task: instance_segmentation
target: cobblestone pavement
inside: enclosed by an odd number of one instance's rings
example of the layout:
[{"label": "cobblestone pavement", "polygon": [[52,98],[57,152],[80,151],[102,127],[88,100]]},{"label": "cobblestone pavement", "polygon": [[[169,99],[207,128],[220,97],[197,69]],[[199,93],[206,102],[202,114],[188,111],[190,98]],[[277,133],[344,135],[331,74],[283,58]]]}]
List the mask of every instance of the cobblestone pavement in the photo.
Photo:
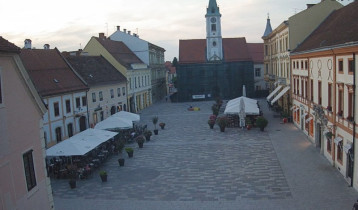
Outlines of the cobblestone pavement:
[{"label": "cobblestone pavement", "polygon": [[[90,179],[77,181],[77,189],[70,190],[67,180],[51,180],[55,202],[55,209],[350,209],[358,195],[356,191],[348,186],[344,179],[324,158],[319,152],[293,124],[280,124],[279,118],[274,118],[272,112],[266,109],[265,101],[260,101],[265,117],[269,119],[269,125],[264,133],[256,129],[248,131],[235,128],[227,128],[223,134],[217,127],[210,131],[207,121],[211,111],[210,107],[214,102],[180,103],[160,103],[148,108],[141,113],[141,122],[148,125],[149,130],[154,128],[151,119],[156,114],[159,118],[159,122],[166,122],[165,130],[159,130],[159,135],[153,135],[150,141],[144,144],[144,148],[140,150],[136,144],[130,145],[135,148],[133,159],[126,158],[125,167],[118,167],[117,156],[112,157],[100,167],[108,172],[108,183],[102,183],[96,170]],[[189,105],[200,107],[201,111],[187,111]]]}]

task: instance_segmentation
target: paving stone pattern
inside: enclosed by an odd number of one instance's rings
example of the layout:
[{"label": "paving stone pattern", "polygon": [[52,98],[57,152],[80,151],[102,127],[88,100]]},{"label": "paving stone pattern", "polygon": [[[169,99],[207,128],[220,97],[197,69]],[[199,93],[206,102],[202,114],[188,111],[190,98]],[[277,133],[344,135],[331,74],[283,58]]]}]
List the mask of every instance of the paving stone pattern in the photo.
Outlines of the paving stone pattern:
[{"label": "paving stone pattern", "polygon": [[[295,179],[289,184],[286,178],[287,174],[291,174],[292,166],[284,172],[281,163],[286,167],[285,161],[281,160],[278,156],[272,141],[272,132],[279,132],[278,128],[263,132],[255,129],[249,131],[236,128],[227,128],[224,133],[220,132],[219,127],[215,126],[213,130],[209,129],[207,122],[213,102],[199,102],[191,104],[185,103],[160,103],[148,108],[141,113],[141,123],[147,124],[149,129],[154,129],[151,119],[156,114],[159,118],[159,122],[165,122],[166,126],[164,130],[159,129],[159,135],[153,135],[151,141],[144,143],[144,148],[140,149],[136,144],[128,145],[134,147],[134,158],[126,158],[124,167],[119,167],[116,156],[112,157],[100,167],[108,172],[108,183],[102,183],[97,170],[89,179],[77,181],[77,189],[70,190],[67,180],[51,180],[57,209],[86,209],[90,208],[121,209],[117,206],[136,209],[222,209],[251,209],[258,201],[268,209],[287,209],[291,202],[302,198],[295,198],[294,194],[302,194],[303,189],[296,189]],[[291,209],[316,208],[316,203],[307,202]],[[186,111],[190,105],[200,107],[201,111]],[[357,195],[353,189],[349,195]],[[294,193],[289,185],[294,186]],[[269,124],[274,120],[280,120],[271,118]],[[328,165],[328,173],[332,172]],[[343,206],[352,206],[348,203]],[[341,179],[338,175],[335,179]],[[315,154],[319,157],[319,153]]]}]

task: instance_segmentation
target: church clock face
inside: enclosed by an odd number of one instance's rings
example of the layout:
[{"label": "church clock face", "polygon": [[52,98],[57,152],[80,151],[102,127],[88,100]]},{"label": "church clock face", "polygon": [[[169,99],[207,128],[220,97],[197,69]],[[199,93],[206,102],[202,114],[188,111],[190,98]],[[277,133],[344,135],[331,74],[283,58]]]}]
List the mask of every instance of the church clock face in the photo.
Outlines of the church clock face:
[{"label": "church clock face", "polygon": [[212,17],[211,20],[212,23],[215,23],[216,22],[216,18],[214,17]]}]

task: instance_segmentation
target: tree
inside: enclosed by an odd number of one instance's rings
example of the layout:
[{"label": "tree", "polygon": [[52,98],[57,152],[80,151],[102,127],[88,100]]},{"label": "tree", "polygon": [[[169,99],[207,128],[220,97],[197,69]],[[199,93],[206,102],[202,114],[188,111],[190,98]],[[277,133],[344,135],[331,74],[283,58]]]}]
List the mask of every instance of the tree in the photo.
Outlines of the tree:
[{"label": "tree", "polygon": [[175,56],[172,62],[172,66],[174,67],[177,67],[178,62],[176,57]]}]

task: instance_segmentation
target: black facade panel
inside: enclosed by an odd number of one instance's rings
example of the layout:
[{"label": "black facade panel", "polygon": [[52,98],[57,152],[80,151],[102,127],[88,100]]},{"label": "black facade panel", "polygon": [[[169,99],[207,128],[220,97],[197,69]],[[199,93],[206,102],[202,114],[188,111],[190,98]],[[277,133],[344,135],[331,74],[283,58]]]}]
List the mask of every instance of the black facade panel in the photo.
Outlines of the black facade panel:
[{"label": "black facade panel", "polygon": [[[196,100],[213,100],[218,96],[224,99],[230,99],[242,96],[243,85],[245,85],[247,97],[255,97],[254,86],[254,73],[253,62],[249,61],[244,61],[242,62],[218,63],[192,64],[179,64],[177,67],[177,75],[178,101],[182,102]],[[196,96],[197,99],[193,99],[193,95]]]}]

